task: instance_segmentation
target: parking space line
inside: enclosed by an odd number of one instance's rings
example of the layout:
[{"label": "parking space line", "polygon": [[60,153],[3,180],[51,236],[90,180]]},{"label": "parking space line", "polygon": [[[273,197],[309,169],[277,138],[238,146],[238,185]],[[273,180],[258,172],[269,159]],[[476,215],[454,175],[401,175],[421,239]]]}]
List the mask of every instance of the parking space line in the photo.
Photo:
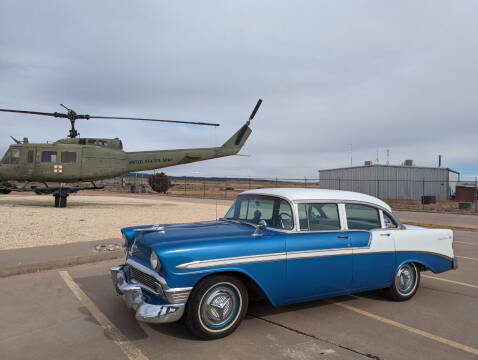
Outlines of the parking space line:
[{"label": "parking space line", "polygon": [[67,285],[82,304],[88,309],[91,314],[107,332],[128,358],[130,360],[149,360],[142,352],[142,351],[130,342],[126,337],[106,316],[82,290],[72,278],[67,271],[59,271],[59,273]]},{"label": "parking space line", "polygon": [[476,285],[468,283],[451,280],[446,279],[432,276],[426,275],[421,275],[421,277],[426,278],[437,280],[438,280],[455,284],[465,286],[474,288],[478,288],[478,285]]},{"label": "parking space line", "polygon": [[[415,334],[420,335],[427,338],[447,345],[466,352],[476,355],[478,355],[478,349],[438,336],[427,332],[395,321],[372,313],[366,311],[351,305],[341,302],[329,301],[336,305],[365,316],[389,325],[397,327]],[[354,298],[358,298],[357,296],[353,296]]]},{"label": "parking space line", "polygon": [[457,258],[460,258],[470,260],[478,261],[478,258],[469,257],[463,256],[457,256]]},{"label": "parking space line", "polygon": [[453,241],[453,243],[457,243],[469,245],[476,246],[478,246],[478,243],[474,243],[459,241]]}]

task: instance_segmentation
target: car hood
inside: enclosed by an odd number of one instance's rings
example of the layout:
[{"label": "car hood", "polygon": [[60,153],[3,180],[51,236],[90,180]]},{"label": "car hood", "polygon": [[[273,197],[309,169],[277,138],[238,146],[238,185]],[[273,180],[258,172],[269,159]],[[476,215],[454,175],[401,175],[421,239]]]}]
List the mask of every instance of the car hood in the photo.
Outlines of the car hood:
[{"label": "car hood", "polygon": [[151,225],[132,227],[122,229],[122,232],[128,237],[130,246],[135,241],[134,257],[149,261],[151,248],[154,248],[158,253],[172,251],[186,251],[195,247],[204,247],[205,245],[218,242],[225,243],[242,239],[250,239],[252,234],[255,230],[253,226],[224,220],[183,224]]}]

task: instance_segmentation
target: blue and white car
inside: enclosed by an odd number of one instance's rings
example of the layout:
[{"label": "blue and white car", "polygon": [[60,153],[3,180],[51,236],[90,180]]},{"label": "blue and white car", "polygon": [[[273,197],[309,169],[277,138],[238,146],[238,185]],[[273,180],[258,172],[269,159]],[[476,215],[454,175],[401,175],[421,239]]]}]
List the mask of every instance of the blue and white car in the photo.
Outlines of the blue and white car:
[{"label": "blue and white car", "polygon": [[111,268],[111,276],[118,294],[122,295],[127,305],[136,311],[136,318],[141,321],[156,323],[172,322],[184,317],[187,326],[196,337],[208,339],[223,337],[233,332],[240,324],[246,313],[249,299],[266,298],[274,307],[301,302],[376,289],[387,289],[392,298],[399,301],[408,300],[416,293],[420,282],[420,272],[428,270],[438,274],[458,267],[453,250],[453,231],[445,229],[430,229],[403,225],[385,202],[368,195],[351,192],[316,189],[297,189],[275,188],[246,191],[240,194],[224,217],[217,221],[183,224],[136,226],[122,229],[126,258],[125,264]]}]

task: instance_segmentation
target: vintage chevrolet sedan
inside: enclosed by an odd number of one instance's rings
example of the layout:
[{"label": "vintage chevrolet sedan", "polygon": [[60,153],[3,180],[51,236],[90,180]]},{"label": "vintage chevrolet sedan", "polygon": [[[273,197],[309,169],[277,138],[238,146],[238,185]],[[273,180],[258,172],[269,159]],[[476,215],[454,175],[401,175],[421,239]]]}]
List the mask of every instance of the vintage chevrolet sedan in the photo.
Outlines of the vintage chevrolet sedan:
[{"label": "vintage chevrolet sedan", "polygon": [[217,221],[183,224],[136,226],[122,229],[126,258],[125,264],[110,268],[113,282],[117,292],[136,313],[137,320],[153,323],[167,323],[183,318],[190,331],[199,338],[212,339],[229,335],[239,326],[246,313],[249,299],[266,298],[274,306],[278,306],[376,289],[386,289],[392,299],[399,301],[407,300],[414,296],[420,284],[420,272],[428,270],[438,273],[457,268],[453,250],[453,231],[445,229],[431,229],[403,225],[387,204],[371,196],[352,192],[316,189],[297,189],[275,188],[246,191],[240,194],[224,217]]}]

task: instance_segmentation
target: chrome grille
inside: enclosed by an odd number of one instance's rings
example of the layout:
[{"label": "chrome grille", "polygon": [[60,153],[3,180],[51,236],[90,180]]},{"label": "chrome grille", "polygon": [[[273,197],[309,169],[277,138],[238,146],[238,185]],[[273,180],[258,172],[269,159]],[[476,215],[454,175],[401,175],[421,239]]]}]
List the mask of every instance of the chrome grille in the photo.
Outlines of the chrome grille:
[{"label": "chrome grille", "polygon": [[156,281],[154,277],[135,268],[131,266],[130,267],[130,272],[131,278],[137,281],[137,282],[146,286],[155,292],[157,292]]}]

